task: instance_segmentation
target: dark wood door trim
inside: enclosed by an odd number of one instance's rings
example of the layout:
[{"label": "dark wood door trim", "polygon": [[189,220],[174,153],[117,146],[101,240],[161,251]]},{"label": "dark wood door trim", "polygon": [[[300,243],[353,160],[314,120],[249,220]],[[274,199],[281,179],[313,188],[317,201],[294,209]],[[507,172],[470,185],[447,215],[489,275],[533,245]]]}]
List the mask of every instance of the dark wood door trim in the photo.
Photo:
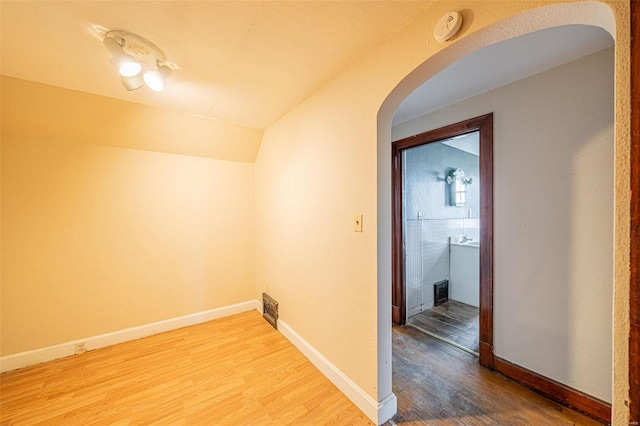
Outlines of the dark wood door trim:
[{"label": "dark wood door trim", "polygon": [[631,150],[630,154],[631,186],[630,258],[630,320],[629,343],[629,394],[630,424],[640,422],[640,2],[631,0]]},{"label": "dark wood door trim", "polygon": [[[579,410],[603,422],[610,422],[611,414],[611,405],[497,357],[493,354],[493,114],[488,114],[394,142],[392,146],[392,194],[393,198],[392,213],[393,240],[392,245],[393,266],[392,301],[392,317],[394,324],[401,325],[406,322],[406,290],[404,284],[404,260],[402,210],[402,151],[406,149],[475,131],[480,131],[480,207],[481,211],[480,260],[480,364],[513,379],[559,403]],[[640,203],[636,192],[636,221],[640,224]],[[639,182],[638,169],[636,165],[635,179]],[[636,162],[640,162],[640,154],[636,152]],[[638,360],[633,368],[638,369]],[[638,356],[636,335],[636,356]],[[636,224],[636,234],[640,232]],[[640,187],[640,182],[635,186]]]},{"label": "dark wood door trim", "polygon": [[397,142],[392,143],[392,323],[398,325],[404,325],[406,321],[406,297],[404,283],[404,253],[403,238],[402,207],[403,203],[402,188],[402,151]]},{"label": "dark wood door trim", "polygon": [[403,325],[406,321],[406,290],[404,284],[404,260],[402,210],[402,150],[477,131],[480,136],[480,225],[481,229],[480,242],[480,365],[493,368],[493,114],[487,114],[397,141],[392,144],[392,320],[394,324]]},{"label": "dark wood door trim", "polygon": [[548,398],[561,404],[580,411],[606,424],[610,424],[611,420],[611,405],[603,401],[560,383],[502,359],[498,357],[494,357],[494,370],[510,378],[543,395]]}]

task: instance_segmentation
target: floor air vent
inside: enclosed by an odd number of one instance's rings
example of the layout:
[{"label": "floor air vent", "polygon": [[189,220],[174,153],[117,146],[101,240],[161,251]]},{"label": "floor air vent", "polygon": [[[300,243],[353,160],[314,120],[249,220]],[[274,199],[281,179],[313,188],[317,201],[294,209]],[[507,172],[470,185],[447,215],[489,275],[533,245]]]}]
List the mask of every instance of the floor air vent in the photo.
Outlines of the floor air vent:
[{"label": "floor air vent", "polygon": [[263,293],[263,316],[267,322],[269,322],[277,330],[278,308],[278,302],[266,293]]},{"label": "floor air vent", "polygon": [[444,303],[448,301],[448,284],[449,284],[448,280],[443,280],[434,284],[434,307]]}]

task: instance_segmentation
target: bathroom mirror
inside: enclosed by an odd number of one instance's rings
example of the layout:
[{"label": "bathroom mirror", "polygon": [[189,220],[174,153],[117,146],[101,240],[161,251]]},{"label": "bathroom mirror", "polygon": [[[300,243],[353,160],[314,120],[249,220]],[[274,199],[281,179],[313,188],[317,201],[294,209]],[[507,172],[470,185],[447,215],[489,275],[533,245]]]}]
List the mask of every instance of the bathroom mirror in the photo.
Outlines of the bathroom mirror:
[{"label": "bathroom mirror", "polygon": [[456,168],[447,178],[447,183],[449,184],[450,192],[450,205],[458,207],[462,207],[466,205],[466,186],[472,183],[472,177],[466,178],[465,173],[461,168]]}]

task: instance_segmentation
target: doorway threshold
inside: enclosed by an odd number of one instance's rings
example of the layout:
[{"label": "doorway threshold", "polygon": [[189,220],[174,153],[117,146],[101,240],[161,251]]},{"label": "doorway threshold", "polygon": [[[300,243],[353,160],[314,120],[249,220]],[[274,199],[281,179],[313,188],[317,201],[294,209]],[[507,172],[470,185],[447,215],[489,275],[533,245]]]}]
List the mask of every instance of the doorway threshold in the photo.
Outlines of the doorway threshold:
[{"label": "doorway threshold", "polygon": [[408,322],[404,325],[415,329],[439,340],[449,344],[455,347],[473,355],[479,358],[479,353],[473,350],[463,346],[453,341],[442,336],[438,335],[423,328],[414,324]]}]

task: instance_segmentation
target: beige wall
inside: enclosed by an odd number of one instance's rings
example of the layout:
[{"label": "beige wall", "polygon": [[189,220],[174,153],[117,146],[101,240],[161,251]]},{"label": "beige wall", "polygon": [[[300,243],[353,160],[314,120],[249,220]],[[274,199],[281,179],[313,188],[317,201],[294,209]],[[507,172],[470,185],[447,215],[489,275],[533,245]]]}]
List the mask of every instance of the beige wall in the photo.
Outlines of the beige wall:
[{"label": "beige wall", "polygon": [[1,75],[2,95],[2,132],[35,137],[41,136],[62,138],[79,142],[126,148],[195,156],[242,162],[254,162],[263,134],[262,130],[168,111],[161,109],[82,92],[32,82]]},{"label": "beige wall", "polygon": [[613,47],[589,56],[393,127],[393,140],[400,139],[490,112],[494,113],[494,351],[497,356],[611,403],[612,364],[613,239],[613,164],[614,138]]},{"label": "beige wall", "polygon": [[[57,88],[2,78],[2,274],[1,329],[2,355],[8,355],[250,300],[255,296],[254,164],[250,163],[164,153],[100,144],[104,142],[119,146],[123,140],[108,140],[105,135],[118,126],[117,136],[154,148],[155,139],[130,130],[137,113],[145,114],[148,125],[159,123],[174,134],[177,147],[184,117],[141,106]],[[65,113],[70,96],[73,100],[71,111],[81,105],[87,116],[118,114],[112,108],[128,110],[131,114],[118,123],[91,121],[92,128],[83,128],[84,124],[50,127],[45,121],[49,115]],[[192,127],[180,150],[189,150],[191,139],[201,146],[234,142],[210,140],[208,121],[201,120],[200,129]],[[24,98],[30,99],[34,110],[50,110],[46,114],[33,113],[20,117],[21,125],[16,126],[14,105],[22,105]]]},{"label": "beige wall", "polygon": [[[258,293],[266,289],[279,303],[280,317],[351,379],[371,395],[375,395],[377,363],[376,359],[375,258],[375,144],[363,142],[375,140],[372,126],[362,141],[354,143],[351,132],[359,130],[360,111],[368,110],[371,125],[375,124],[375,110],[370,102],[363,102],[359,111],[351,103],[341,104],[325,97],[321,93],[306,102],[302,108],[295,110],[266,131],[256,165],[257,275]],[[355,214],[363,214],[363,233],[353,232],[353,219]]]},{"label": "beige wall", "polygon": [[[619,423],[626,415],[624,400],[628,387],[626,372],[626,333],[628,322],[628,228],[628,162],[624,162],[629,145],[628,129],[629,93],[628,81],[629,37],[628,2],[609,2],[611,9],[598,3],[570,3],[538,10],[534,8],[552,6],[555,2],[512,2],[442,1],[434,4],[396,35],[347,69],[266,131],[256,163],[257,279],[258,293],[269,286],[271,294],[281,302],[281,317],[370,396],[381,402],[391,396],[391,314],[390,185],[391,119],[399,103],[417,86],[455,60],[486,45],[543,28],[574,23],[593,24],[603,27],[616,35],[616,204],[614,316],[615,320],[614,416]],[[460,36],[451,42],[442,44],[434,42],[432,31],[437,19],[449,10],[462,10],[465,19]],[[352,231],[353,214],[364,213],[364,233],[357,234]]]}]

